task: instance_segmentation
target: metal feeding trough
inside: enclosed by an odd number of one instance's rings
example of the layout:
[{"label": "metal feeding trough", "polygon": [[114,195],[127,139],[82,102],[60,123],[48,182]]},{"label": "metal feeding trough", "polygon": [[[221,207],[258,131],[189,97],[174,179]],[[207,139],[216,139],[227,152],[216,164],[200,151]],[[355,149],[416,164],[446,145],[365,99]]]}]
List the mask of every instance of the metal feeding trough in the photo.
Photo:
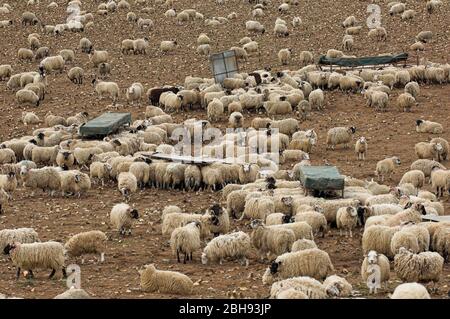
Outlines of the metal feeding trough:
[{"label": "metal feeding trough", "polygon": [[80,133],[82,137],[99,137],[106,136],[115,132],[123,126],[127,124],[131,124],[131,113],[114,113],[108,112],[101,115],[89,121],[80,127]]},{"label": "metal feeding trough", "polygon": [[212,70],[216,83],[222,84],[225,78],[230,78],[239,72],[236,54],[234,50],[227,50],[229,51],[218,52],[220,53],[211,54],[209,58],[210,60]]},{"label": "metal feeding trough", "polygon": [[339,173],[338,169],[334,166],[301,166],[300,169],[300,180],[305,189],[309,192],[312,191],[320,191],[337,190],[341,190],[343,197],[344,187],[344,177]]}]

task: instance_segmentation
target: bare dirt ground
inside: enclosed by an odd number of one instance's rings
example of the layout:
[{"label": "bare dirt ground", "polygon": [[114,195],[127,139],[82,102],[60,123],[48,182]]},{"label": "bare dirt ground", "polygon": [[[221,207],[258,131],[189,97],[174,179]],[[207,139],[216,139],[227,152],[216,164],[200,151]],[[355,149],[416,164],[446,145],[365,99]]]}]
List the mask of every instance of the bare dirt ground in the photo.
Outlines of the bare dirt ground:
[{"label": "bare dirt ground", "polygon": [[[178,264],[171,254],[167,238],[161,237],[160,212],[165,205],[172,204],[180,205],[186,212],[201,211],[216,201],[221,201],[221,194],[208,192],[188,193],[177,191],[146,189],[134,196],[132,202],[142,215],[131,237],[121,238],[109,229],[107,215],[113,205],[123,201],[114,183],[103,187],[97,185],[83,198],[52,198],[38,192],[32,197],[31,192],[19,188],[0,219],[0,228],[34,227],[42,240],[66,241],[74,233],[95,229],[106,231],[110,237],[105,264],[99,264],[93,256],[82,267],[82,287],[92,295],[101,298],[172,298],[177,296],[144,293],[138,290],[139,282],[138,268],[147,263],[155,263],[158,268],[180,271],[198,282],[193,298],[219,298],[236,289],[241,290],[244,297],[257,298],[268,296],[269,288],[262,285],[261,277],[267,265],[258,263],[254,255],[247,270],[236,263],[201,266],[199,253],[194,255],[194,262],[186,265]],[[207,32],[213,42],[213,51],[220,51],[238,44],[239,39],[247,34],[243,23],[250,18],[251,6],[240,0],[230,0],[220,7],[213,2],[187,0],[175,2],[177,11],[192,7],[206,16],[225,16],[233,11],[238,13],[237,19],[217,28],[206,28],[199,20],[179,27],[174,20],[163,17],[164,8],[156,5],[156,12],[149,14],[138,14],[142,8],[131,0],[132,10],[140,16],[149,16],[156,22],[153,31],[139,31],[133,24],[126,22],[126,12],[120,11],[104,17],[95,14],[94,27],[79,34],[68,32],[58,38],[41,34],[41,45],[48,46],[53,54],[64,48],[76,49],[81,38],[88,37],[97,49],[108,50],[114,67],[111,78],[124,89],[134,82],[141,82],[146,88],[166,84],[182,84],[186,75],[210,77],[209,62],[195,53],[196,39],[200,32]],[[311,154],[313,164],[329,163],[338,166],[341,172],[361,179],[372,178],[377,161],[388,156],[399,155],[403,163],[388,184],[395,185],[416,158],[414,152],[414,143],[428,140],[431,136],[415,133],[415,119],[421,118],[441,122],[447,130],[442,136],[450,141],[450,85],[421,86],[420,105],[410,113],[402,113],[397,110],[394,101],[401,90],[394,90],[388,112],[379,114],[365,107],[365,102],[361,95],[348,95],[337,92],[326,92],[326,109],[322,112],[314,112],[310,120],[301,124],[302,129],[313,128],[319,133],[319,145]],[[271,32],[277,15],[277,0],[260,20],[266,27],[267,32],[255,39],[260,43],[261,54],[240,65],[242,71],[251,71],[269,65],[274,70],[282,69],[275,56],[279,49],[289,47],[294,49],[294,59],[288,67],[296,70],[299,51],[310,50],[317,56],[330,48],[339,49],[344,30],[339,24],[349,15],[354,14],[359,21],[365,21],[367,4],[373,1],[318,1],[304,0],[283,17],[289,21],[298,14],[303,20],[302,28],[292,31],[288,38],[275,38]],[[425,3],[421,1],[406,1],[407,7],[415,9],[419,14],[410,22],[401,21],[399,16],[390,17],[387,12],[387,1],[374,1],[382,6],[382,23],[388,31],[388,41],[381,44],[372,43],[366,36],[368,29],[364,26],[361,35],[355,37],[355,49],[350,53],[359,56],[407,50],[418,31],[433,30],[434,37],[423,56],[435,62],[446,62],[450,49],[450,29],[444,27],[450,13],[449,3],[439,12],[429,16],[425,11]],[[83,85],[78,86],[71,83],[64,74],[49,75],[49,93],[40,107],[34,110],[42,119],[50,109],[54,114],[66,116],[85,110],[93,117],[110,109],[108,100],[99,100],[90,85],[89,75],[95,72],[86,55],[77,50],[74,65],[84,67],[88,76]],[[40,6],[27,7],[23,2],[9,1],[13,9],[11,14],[0,19],[13,19],[14,27],[0,29],[0,64],[11,64],[16,72],[37,70],[38,62],[20,62],[17,57],[17,49],[28,46],[26,37],[31,33],[40,31],[38,27],[21,27],[20,14],[26,10],[34,11],[45,24],[63,23],[66,17],[64,1],[57,1],[60,7],[50,12],[45,7],[50,1],[41,1]],[[328,252],[339,275],[344,276],[363,297],[385,298],[400,282],[393,273],[388,290],[371,297],[360,277],[360,266],[363,259],[360,232],[352,239],[341,237],[334,228],[328,236],[316,239],[318,246]],[[14,279],[15,271],[9,259],[0,255],[0,293],[27,298],[51,298],[67,289],[64,280],[46,280],[47,272],[38,271],[34,280]],[[13,93],[6,88],[6,82],[0,82],[0,137],[1,141],[31,133],[35,127],[24,126],[20,121],[21,113],[26,109],[18,106]],[[358,162],[352,150],[326,151],[324,143],[327,131],[330,127],[351,124],[357,127],[356,137],[365,136],[369,143],[369,153],[366,162]],[[152,50],[148,56],[123,56],[120,52],[120,42],[126,38],[137,38],[147,36],[150,40]],[[450,288],[450,265],[446,263],[436,292],[431,295],[435,298],[446,298]],[[174,54],[162,55],[158,48],[160,40],[176,39],[180,46]],[[143,118],[145,108],[127,107],[122,96],[118,111],[131,111],[134,119]],[[175,115],[177,122],[192,117],[206,119],[204,110]],[[82,9],[95,12],[98,1],[84,1]],[[247,223],[233,221],[233,229],[250,232]],[[447,215],[450,210],[449,197],[444,199]],[[256,114],[248,114],[245,119],[247,126]],[[226,125],[225,117],[221,127]]]}]

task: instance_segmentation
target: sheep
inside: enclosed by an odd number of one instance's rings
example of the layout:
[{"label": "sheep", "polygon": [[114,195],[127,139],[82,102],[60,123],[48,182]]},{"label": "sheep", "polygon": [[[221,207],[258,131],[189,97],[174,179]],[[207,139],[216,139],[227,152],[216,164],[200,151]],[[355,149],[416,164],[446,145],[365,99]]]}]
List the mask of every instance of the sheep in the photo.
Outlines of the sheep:
[{"label": "sheep", "polygon": [[291,252],[296,252],[302,250],[310,249],[313,248],[317,248],[317,247],[316,243],[312,240],[306,239],[299,239],[294,242],[291,248]]},{"label": "sheep", "polygon": [[324,237],[327,230],[327,221],[325,217],[322,213],[315,211],[311,209],[311,210],[300,212],[297,211],[294,218],[295,222],[305,222],[311,226],[312,230],[315,235],[322,233],[322,237]]},{"label": "sheep", "polygon": [[419,119],[417,120],[416,121],[416,131],[420,133],[443,134],[443,127],[440,123],[429,121]]},{"label": "sheep", "polygon": [[312,53],[308,51],[301,51],[299,55],[299,63],[301,66],[305,66],[314,63],[314,57]]},{"label": "sheep", "polygon": [[[372,266],[376,265],[379,267],[380,275],[378,284],[385,283],[387,288],[387,283],[390,278],[390,264],[388,259],[384,254],[378,253],[374,250],[370,250],[366,255],[361,266],[361,276],[363,281],[367,282],[369,275],[375,271]],[[370,288],[370,293],[377,293],[377,289],[382,287],[381,286],[375,286],[374,288]],[[374,291],[371,290],[374,289]]]},{"label": "sheep", "polygon": [[422,285],[418,283],[412,282],[410,283],[404,283],[397,286],[392,294],[390,298],[393,299],[431,299],[431,298],[426,288]]},{"label": "sheep", "polygon": [[104,79],[108,77],[111,73],[111,64],[104,62],[102,62],[98,64],[98,71],[100,78]]},{"label": "sheep", "polygon": [[20,48],[17,55],[20,60],[25,60],[32,61],[34,57],[33,51],[29,49],[24,48]]},{"label": "sheep", "polygon": [[9,79],[11,77],[13,70],[11,66],[12,65],[8,65],[4,64],[6,65],[0,65],[0,81],[4,81]]},{"label": "sheep", "polygon": [[95,50],[91,51],[93,50],[89,51],[89,60],[93,65],[94,67],[98,67],[100,63],[107,63],[109,59],[109,55],[107,51],[102,51],[93,49]]},{"label": "sheep", "polygon": [[344,148],[348,148],[348,145],[351,139],[352,134],[356,133],[356,128],[352,126],[353,127],[335,127],[329,130],[327,134],[327,149],[331,148],[333,151],[335,146],[340,144],[344,144]]},{"label": "sheep", "polygon": [[50,49],[47,47],[39,47],[36,51],[34,57],[35,60],[41,60],[49,56],[50,54]]},{"label": "sheep", "polygon": [[23,104],[28,104],[37,107],[39,106],[40,102],[39,96],[34,92],[30,90],[26,89],[22,89],[16,92],[16,99],[18,103]]},{"label": "sheep", "polygon": [[139,219],[139,214],[137,210],[124,203],[120,203],[113,206],[113,207],[110,213],[110,222],[114,230],[118,231],[121,235],[125,235],[127,233],[131,236],[131,229],[134,223],[134,219]]},{"label": "sheep", "polygon": [[278,37],[284,36],[285,37],[289,36],[289,34],[288,29],[286,24],[285,24],[277,23],[279,24],[275,24],[274,29],[274,35]]},{"label": "sheep", "polygon": [[137,101],[139,106],[144,92],[144,89],[142,84],[137,82],[138,83],[134,83],[127,89],[126,94],[126,98],[128,103],[131,101],[132,106],[136,100]]},{"label": "sheep", "polygon": [[396,3],[390,7],[389,13],[392,17],[394,15],[403,13],[405,11],[406,5],[403,3]]},{"label": "sheep", "polygon": [[413,81],[406,84],[404,88],[405,92],[406,93],[410,94],[414,99],[418,99],[417,98],[420,93],[420,89],[418,83]]},{"label": "sheep", "polygon": [[219,222],[216,216],[212,216],[208,214],[203,215],[199,214],[173,213],[167,213],[162,219],[162,227],[161,231],[164,236],[170,235],[173,231],[173,230],[186,224],[192,222],[198,222],[201,224],[200,231],[200,235],[201,239],[206,238],[210,233],[210,228],[211,224]]},{"label": "sheep", "polygon": [[429,0],[431,1],[427,1],[426,6],[427,11],[430,15],[431,14],[437,10],[442,6],[442,1],[440,0]]},{"label": "sheep", "polygon": [[90,166],[90,177],[91,179],[96,178],[100,179],[102,182],[102,186],[104,186],[105,181],[106,181],[110,178],[110,174],[112,169],[111,165],[107,163],[97,162],[93,162]]},{"label": "sheep", "polygon": [[3,251],[7,244],[16,242],[21,243],[29,243],[40,242],[39,237],[37,232],[32,228],[17,228],[15,229],[6,229],[0,230],[0,250]]},{"label": "sheep", "polygon": [[323,285],[327,291],[334,290],[338,292],[337,296],[342,297],[349,297],[352,291],[352,286],[345,278],[335,275],[331,275],[324,280]]},{"label": "sheep", "polygon": [[379,26],[372,29],[368,32],[368,37],[374,39],[372,40],[381,41],[386,41],[387,37],[387,32],[385,28],[380,26]]},{"label": "sheep", "polygon": [[406,172],[401,179],[399,183],[399,185],[407,183],[409,183],[413,184],[415,188],[419,189],[424,186],[425,180],[425,175],[422,171],[418,170],[412,170],[407,172]]},{"label": "sheep", "polygon": [[355,152],[357,155],[358,160],[365,160],[365,158],[367,151],[368,146],[367,145],[367,141],[365,137],[360,137],[355,144]]},{"label": "sheep", "polygon": [[209,262],[219,262],[219,264],[222,264],[224,259],[228,258],[231,259],[236,259],[247,266],[249,264],[247,258],[251,247],[251,243],[250,238],[245,232],[240,231],[237,232],[221,235],[215,238],[208,243],[204,249],[201,256],[202,264],[205,265]]},{"label": "sheep", "polygon": [[433,33],[430,31],[422,31],[418,33],[416,37],[416,40],[421,42],[423,43],[427,43],[431,41],[433,36]]},{"label": "sheep", "polygon": [[401,247],[395,256],[394,261],[394,269],[398,277],[402,280],[408,282],[420,282],[418,281],[426,282],[431,281],[435,282],[439,281],[445,259],[436,252],[422,252],[418,254],[414,254],[403,247]]},{"label": "sheep", "polygon": [[171,235],[170,242],[172,253],[177,256],[177,261],[180,262],[180,258],[179,255],[180,253],[184,254],[184,258],[183,263],[186,264],[186,260],[193,260],[192,255],[193,252],[200,248],[200,230],[201,224],[198,222],[192,222],[180,227],[174,229]]},{"label": "sheep", "polygon": [[26,11],[22,13],[21,23],[23,26],[30,25],[37,25],[39,22],[39,20],[33,12]]},{"label": "sheep", "polygon": [[69,169],[73,167],[75,162],[75,158],[73,152],[64,150],[59,150],[57,155],[55,161],[58,167]]},{"label": "sheep", "polygon": [[438,198],[442,196],[444,196],[444,192],[448,191],[450,188],[450,171],[436,168],[434,168],[431,173],[431,176],[430,181],[431,179],[432,188]]},{"label": "sheep", "polygon": [[191,279],[187,276],[178,272],[157,270],[154,265],[155,264],[145,265],[144,270],[139,270],[140,278],[140,286],[142,291],[147,292],[153,292],[173,294],[188,295],[192,294],[193,289],[194,285]]},{"label": "sheep", "polygon": [[345,35],[342,41],[342,46],[345,51],[351,51],[353,47],[354,43],[353,37],[350,35]]},{"label": "sheep", "polygon": [[21,243],[8,243],[4,249],[4,253],[10,255],[12,262],[17,268],[17,279],[20,277],[21,269],[26,269],[31,278],[35,277],[32,270],[36,268],[49,269],[53,269],[49,276],[49,280],[53,277],[57,270],[61,269],[64,278],[68,277],[64,266],[65,259],[64,254],[64,248],[62,244],[54,241],[49,241],[47,242]]},{"label": "sheep", "polygon": [[84,71],[82,68],[78,67],[74,67],[70,69],[67,75],[67,76],[71,82],[72,82],[75,84],[82,84],[84,76]]},{"label": "sheep", "polygon": [[433,144],[435,143],[432,143],[420,142],[416,144],[414,149],[416,154],[419,159],[431,159],[435,160],[440,161],[440,158],[444,150],[441,144],[439,143]]},{"label": "sheep", "polygon": [[263,224],[261,220],[253,220],[251,223],[253,230],[251,234],[251,241],[252,245],[256,248],[262,261],[264,259],[265,255],[270,257],[270,255],[280,255],[286,252],[289,252],[291,247],[295,240],[295,234],[293,230],[284,228],[275,227],[271,226],[267,227]]},{"label": "sheep", "polygon": [[[65,243],[64,247],[66,251],[68,256],[73,257],[78,257],[87,254],[93,253],[100,254],[100,262],[104,262],[104,253],[105,255],[107,237],[103,232],[96,230],[90,231],[79,233],[73,236]],[[84,263],[84,259],[82,259],[82,263]]]},{"label": "sheep", "polygon": [[401,230],[400,231],[395,233],[392,238],[391,241],[391,250],[393,254],[397,254],[398,253],[400,248],[403,247],[413,252],[414,253],[418,253],[419,251],[419,246],[418,241],[414,234],[410,232]]},{"label": "sheep", "polygon": [[324,98],[323,91],[320,89],[316,89],[310,93],[308,99],[311,106],[311,108],[315,108],[318,110],[324,109],[323,108]]},{"label": "sheep", "polygon": [[132,193],[135,193],[137,190],[137,181],[136,176],[129,172],[121,172],[118,176],[117,181],[118,179],[118,188],[121,193],[125,199],[129,199]]},{"label": "sheep", "polygon": [[394,235],[399,229],[399,227],[391,227],[380,225],[373,225],[365,228],[362,239],[362,245],[363,253],[366,254],[370,251],[373,250],[380,254],[383,254],[390,258],[394,256],[391,250],[391,240]]},{"label": "sheep", "polygon": [[407,93],[403,93],[398,96],[397,101],[398,106],[401,110],[402,108],[404,112],[410,112],[412,107],[415,105],[419,105],[418,104],[415,99],[411,94]]},{"label": "sheep", "polygon": [[445,167],[441,164],[439,162],[427,159],[419,159],[412,163],[410,169],[413,170],[419,170],[423,172],[426,178],[431,176],[432,169],[436,167],[436,168],[445,169]]},{"label": "sheep", "polygon": [[87,166],[91,161],[94,154],[99,154],[104,153],[102,149],[98,147],[91,147],[83,148],[75,147],[73,150],[73,155],[78,165],[87,167]]},{"label": "sheep", "polygon": [[63,59],[65,63],[68,62],[73,62],[75,58],[74,50],[64,49],[60,51],[59,50],[59,54]]},{"label": "sheep", "polygon": [[39,69],[42,71],[43,69],[46,73],[50,73],[53,71],[58,71],[61,73],[63,72],[65,64],[65,62],[62,56],[58,55],[56,56],[50,56],[45,58],[41,61],[39,65]]},{"label": "sheep", "polygon": [[289,278],[288,279],[277,281],[273,283],[270,292],[270,299],[324,299],[335,296],[339,295],[339,290],[334,285],[326,286],[322,284],[317,280],[310,277],[304,276],[297,277]]},{"label": "sheep", "polygon": [[260,23],[257,21],[246,21],[245,26],[247,31],[251,32],[264,34],[265,30],[264,26]]},{"label": "sheep", "polygon": [[391,157],[378,161],[376,167],[375,173],[380,180],[380,177],[382,182],[383,182],[385,176],[389,175],[389,179],[391,176],[396,166],[400,165],[401,163],[400,159],[398,157],[394,156],[395,157]]},{"label": "sheep", "polygon": [[425,49],[425,47],[423,43],[419,41],[414,43],[410,46],[410,50],[413,51],[419,52],[420,51],[424,51]]},{"label": "sheep", "polygon": [[268,215],[275,213],[275,207],[274,202],[271,197],[265,196],[253,198],[246,199],[244,211],[240,219],[241,220],[245,218],[254,219],[258,219],[265,220]]},{"label": "sheep", "polygon": [[325,251],[315,248],[308,249],[289,253],[284,253],[276,258],[267,269],[263,276],[263,284],[271,284],[273,281],[298,276],[308,276],[317,279],[323,279],[330,273],[334,272],[334,268],[331,262],[329,255]]},{"label": "sheep", "polygon": [[91,181],[88,175],[76,170],[66,171],[60,172],[60,181],[61,185],[60,188],[62,193],[62,197],[66,195],[66,193],[71,194],[77,194],[80,199],[82,194],[87,192],[91,187]]},{"label": "sheep", "polygon": [[239,169],[239,181],[241,184],[245,184],[254,182],[256,180],[257,174],[259,170],[260,169],[258,165],[254,164],[242,164]]},{"label": "sheep", "polygon": [[338,209],[336,216],[336,220],[337,228],[340,229],[340,234],[342,237],[342,230],[343,228],[346,232],[348,229],[351,239],[352,237],[352,229],[356,227],[358,219],[357,217],[358,215],[356,209],[353,207],[342,207]]},{"label": "sheep", "polygon": [[442,147],[442,151],[438,154],[439,156],[438,160],[446,160],[448,159],[448,155],[450,151],[450,146],[448,142],[448,141],[443,138],[437,137],[439,138],[434,138],[430,140],[430,143],[433,144],[440,144]]},{"label": "sheep", "polygon": [[161,41],[160,45],[160,49],[163,53],[164,54],[174,51],[177,46],[177,42],[172,40],[168,41]]},{"label": "sheep", "polygon": [[119,97],[119,88],[116,82],[107,82],[94,78],[92,81],[92,85],[94,86],[95,90],[101,99],[103,99],[104,95],[108,95],[112,98],[113,102],[113,106],[116,103]]},{"label": "sheep", "polygon": [[22,122],[26,125],[32,124],[33,125],[41,123],[41,121],[37,115],[33,112],[22,112]]}]

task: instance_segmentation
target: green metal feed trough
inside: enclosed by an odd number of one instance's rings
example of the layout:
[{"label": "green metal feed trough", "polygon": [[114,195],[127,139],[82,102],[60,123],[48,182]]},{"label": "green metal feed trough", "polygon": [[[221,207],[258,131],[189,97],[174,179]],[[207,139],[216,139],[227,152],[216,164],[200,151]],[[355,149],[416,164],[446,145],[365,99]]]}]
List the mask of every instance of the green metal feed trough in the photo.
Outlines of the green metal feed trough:
[{"label": "green metal feed trough", "polygon": [[302,166],[300,169],[300,180],[305,189],[309,191],[314,190],[322,191],[331,190],[344,190],[344,178],[339,172],[337,168],[333,166]]},{"label": "green metal feed trough", "polygon": [[80,127],[80,132],[81,136],[85,137],[89,137],[106,136],[118,130],[122,126],[126,124],[131,124],[131,113],[112,113],[108,112],[101,115],[89,121]]}]

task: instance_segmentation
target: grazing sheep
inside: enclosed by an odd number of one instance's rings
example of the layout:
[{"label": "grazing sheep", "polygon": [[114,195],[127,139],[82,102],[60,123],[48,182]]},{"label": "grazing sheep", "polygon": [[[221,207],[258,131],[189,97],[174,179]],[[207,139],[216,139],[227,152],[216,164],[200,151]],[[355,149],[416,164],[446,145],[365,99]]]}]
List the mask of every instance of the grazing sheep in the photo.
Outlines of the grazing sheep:
[{"label": "grazing sheep", "polygon": [[17,55],[20,60],[24,60],[33,61],[34,57],[33,51],[29,49],[24,48],[20,48]]},{"label": "grazing sheep", "polygon": [[153,264],[145,265],[145,269],[139,271],[140,277],[140,286],[142,291],[149,292],[162,293],[173,294],[188,295],[192,294],[193,289],[194,285],[191,279],[187,276],[178,272],[157,270]]},{"label": "grazing sheep", "polygon": [[327,139],[326,141],[328,150],[330,148],[334,150],[335,146],[340,144],[344,144],[344,148],[348,148],[348,144],[350,143],[351,137],[356,131],[356,128],[352,126],[353,127],[335,127],[329,130],[327,134]]},{"label": "grazing sheep", "polygon": [[109,59],[109,55],[107,51],[94,50],[89,52],[89,60],[93,65],[94,67],[98,67],[100,63],[107,63]]},{"label": "grazing sheep", "polygon": [[401,163],[400,159],[398,157],[394,156],[394,157],[387,158],[383,160],[377,162],[375,173],[380,180],[380,177],[382,182],[383,182],[385,176],[389,175],[389,179],[394,171],[396,166],[400,165]]},{"label": "grazing sheep", "polygon": [[431,173],[431,177],[430,179],[432,186],[432,188],[438,198],[444,196],[444,193],[448,191],[450,188],[450,171],[448,170],[444,170],[437,168],[433,168]]},{"label": "grazing sheep", "polygon": [[16,242],[21,243],[29,243],[40,242],[39,237],[37,232],[32,228],[17,228],[15,229],[6,229],[0,230],[0,249],[2,253],[7,244]]},{"label": "grazing sheep", "polygon": [[420,133],[443,134],[443,127],[440,123],[434,122],[419,119],[417,120],[416,121],[416,131]]},{"label": "grazing sheep", "polygon": [[82,68],[78,67],[74,67],[70,69],[67,76],[68,76],[69,80],[75,84],[82,84],[84,76],[84,71]]},{"label": "grazing sheep", "polygon": [[426,8],[428,13],[431,14],[436,11],[442,6],[443,2],[440,0],[431,0],[426,3]]},{"label": "grazing sheep", "polygon": [[433,35],[432,31],[420,31],[416,37],[416,40],[421,42],[423,43],[427,43],[431,41],[433,36]]},{"label": "grazing sheep", "polygon": [[9,79],[11,77],[13,70],[11,66],[12,65],[0,65],[0,81],[4,81]]},{"label": "grazing sheep", "polygon": [[4,249],[4,253],[10,255],[12,262],[17,268],[17,279],[20,277],[21,269],[27,270],[31,278],[34,277],[32,270],[36,268],[47,269],[53,269],[49,276],[49,280],[53,277],[57,270],[62,270],[63,276],[65,279],[67,276],[64,265],[65,260],[64,253],[64,246],[60,243],[52,241],[46,242],[22,243],[8,243]]},{"label": "grazing sheep", "polygon": [[93,50],[93,46],[90,40],[86,38],[82,38],[79,43],[79,47],[83,53],[89,53]]},{"label": "grazing sheep", "polygon": [[411,82],[407,83],[404,88],[406,94],[407,93],[408,93],[414,97],[416,100],[420,93],[420,88],[418,83],[414,81]]},{"label": "grazing sheep", "polygon": [[177,46],[177,42],[172,40],[168,41],[162,41],[160,44],[160,50],[165,54],[169,52],[171,52],[175,50]]},{"label": "grazing sheep", "polygon": [[435,282],[439,281],[442,271],[444,262],[444,258],[435,252],[424,252],[417,254],[412,253],[402,246],[394,257],[394,269],[398,277],[405,282],[428,282],[430,281]]},{"label": "grazing sheep", "polygon": [[60,51],[59,50],[59,54],[63,59],[65,63],[69,62],[73,62],[75,58],[75,55],[73,50],[68,49],[64,49]]},{"label": "grazing sheep", "polygon": [[334,272],[334,268],[331,262],[329,255],[325,251],[315,248],[303,250],[297,252],[285,253],[277,257],[275,261],[269,266],[263,276],[263,284],[270,284],[277,280],[300,276],[308,276],[319,280],[325,278],[330,273]]},{"label": "grazing sheep", "polygon": [[61,73],[63,72],[65,64],[65,62],[62,56],[61,55],[58,55],[54,56],[50,56],[45,58],[40,62],[39,67],[41,74],[43,70],[47,73],[50,73],[54,71],[58,71]]},{"label": "grazing sheep", "polygon": [[112,227],[122,235],[126,233],[131,234],[131,229],[134,223],[134,219],[139,219],[139,214],[137,210],[124,203],[114,205],[112,209],[110,215],[110,220]]},{"label": "grazing sheep", "polygon": [[410,112],[412,107],[415,105],[419,105],[418,104],[415,99],[411,94],[407,93],[403,93],[398,96],[397,101],[398,106],[401,110],[402,108],[404,112]]},{"label": "grazing sheep", "polygon": [[26,104],[38,107],[40,103],[40,99],[38,95],[34,92],[28,89],[22,89],[16,92],[16,99],[18,103],[22,104]]},{"label": "grazing sheep", "polygon": [[117,181],[118,179],[118,188],[121,193],[124,197],[125,199],[129,199],[132,193],[135,193],[137,190],[137,181],[136,177],[132,173],[126,172],[121,172],[118,176]]},{"label": "grazing sheep", "polygon": [[427,290],[424,286],[420,284],[415,282],[410,282],[412,283],[404,283],[397,286],[392,294],[390,298],[393,299],[431,299],[431,298]]},{"label": "grazing sheep", "polygon": [[222,264],[224,259],[238,260],[244,265],[248,266],[248,261],[247,257],[250,251],[251,247],[250,237],[245,233],[241,231],[222,235],[215,238],[208,243],[204,249],[202,255],[202,264],[206,265],[209,262],[219,262],[219,264]]},{"label": "grazing sheep", "polygon": [[[65,243],[64,247],[69,257],[76,257],[81,256],[85,254],[100,254],[100,262],[104,262],[104,253],[105,255],[107,237],[103,232],[96,230],[90,231],[79,233],[73,236]],[[84,263],[84,260],[81,262]]]},{"label": "grazing sheep", "polygon": [[309,225],[311,226],[314,235],[321,233],[323,238],[324,237],[327,231],[327,222],[326,218],[323,213],[322,213],[312,210],[309,211],[299,212],[296,213],[294,218],[295,222],[305,222]]},{"label": "grazing sheep", "polygon": [[22,120],[25,125],[33,124],[31,125],[33,125],[41,123],[41,121],[37,115],[33,112],[22,112]]},{"label": "grazing sheep", "polygon": [[368,146],[367,145],[367,141],[365,137],[360,137],[357,141],[355,145],[355,152],[357,155],[358,160],[365,160],[365,158],[367,151]]}]

